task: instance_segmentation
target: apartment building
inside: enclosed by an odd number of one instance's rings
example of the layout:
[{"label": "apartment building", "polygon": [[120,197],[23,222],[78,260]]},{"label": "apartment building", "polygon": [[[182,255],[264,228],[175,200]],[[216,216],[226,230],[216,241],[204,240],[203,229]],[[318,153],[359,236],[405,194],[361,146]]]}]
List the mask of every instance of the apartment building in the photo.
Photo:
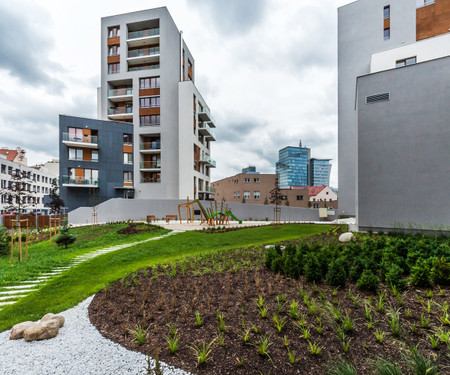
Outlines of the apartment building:
[{"label": "apartment building", "polygon": [[152,9],[102,18],[101,23],[101,86],[98,92],[98,119],[116,121],[133,124],[133,151],[132,156],[134,197],[153,199],[178,199],[193,198],[208,199],[210,192],[210,169],[217,165],[211,156],[211,144],[215,139],[214,129],[216,124],[205,101],[195,86],[195,61],[183,38],[183,34],[179,31],[166,7]]},{"label": "apartment building", "polygon": [[59,120],[60,148],[60,193],[69,211],[82,206],[94,206],[110,198],[134,198],[133,179],[133,124],[122,122],[106,121],[70,116],[60,115]]},{"label": "apartment building", "polygon": [[51,173],[43,167],[29,167],[27,164],[26,151],[20,148],[14,150],[3,148],[0,151],[0,214],[6,214],[11,213],[5,209],[9,200],[8,188],[11,186],[11,176],[16,173],[20,173],[24,176],[23,181],[26,185],[26,190],[31,193],[26,197],[27,201],[22,203],[29,205],[25,212],[38,212],[44,214],[48,214],[48,209],[44,205],[44,197],[50,193],[51,185],[54,178],[58,178],[56,174]]},{"label": "apartment building", "polygon": [[386,230],[396,229],[431,230],[450,228],[449,203],[446,195],[450,172],[450,123],[450,110],[448,104],[450,100],[450,0],[398,0],[394,2],[375,0],[359,0],[338,9],[338,90],[339,187],[340,213],[356,215],[359,229]]}]

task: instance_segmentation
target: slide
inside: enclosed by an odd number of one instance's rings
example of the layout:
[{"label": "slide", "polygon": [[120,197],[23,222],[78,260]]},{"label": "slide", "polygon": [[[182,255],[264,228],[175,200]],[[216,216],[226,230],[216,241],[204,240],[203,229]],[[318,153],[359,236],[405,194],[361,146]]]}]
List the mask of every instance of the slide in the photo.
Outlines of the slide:
[{"label": "slide", "polygon": [[[223,213],[219,211],[214,213],[210,216],[205,209],[201,203],[198,199],[182,204],[179,205],[179,209],[181,207],[185,207],[195,204],[193,203],[197,203],[205,218],[209,219],[213,219],[216,215],[220,214],[224,214]],[[240,220],[233,215],[231,211],[232,210],[227,210],[224,215],[227,216],[231,216],[234,220],[239,222],[239,224],[242,224],[242,220]],[[181,221],[181,217],[180,215],[180,219]]]},{"label": "slide", "polygon": [[228,210],[226,213],[226,215],[232,216],[230,217],[234,219],[234,220],[239,222],[239,224],[242,224],[242,220],[240,220],[233,215],[231,211],[232,210]]}]

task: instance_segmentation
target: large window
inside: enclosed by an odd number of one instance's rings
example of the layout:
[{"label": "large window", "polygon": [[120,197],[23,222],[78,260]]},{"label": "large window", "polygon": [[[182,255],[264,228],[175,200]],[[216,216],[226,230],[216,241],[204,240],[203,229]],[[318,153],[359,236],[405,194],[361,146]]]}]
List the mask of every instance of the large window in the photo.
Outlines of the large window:
[{"label": "large window", "polygon": [[115,74],[120,72],[120,63],[110,63],[112,64],[108,64],[108,73],[111,74]]},{"label": "large window", "polygon": [[250,191],[244,191],[244,193],[243,198],[247,200],[248,199],[250,199]]},{"label": "large window", "polygon": [[68,149],[69,153],[69,160],[83,160],[83,150],[81,149],[70,148]]},{"label": "large window", "polygon": [[133,172],[129,171],[124,171],[123,174],[123,182],[126,183],[132,183],[133,181]]},{"label": "large window", "polygon": [[140,116],[140,126],[160,126],[160,115],[146,115],[144,116]]},{"label": "large window", "polygon": [[96,162],[98,162],[98,151],[96,150],[92,150],[91,155],[91,161]]},{"label": "large window", "polygon": [[120,54],[120,46],[118,45],[112,45],[114,46],[110,46],[108,50],[108,56],[116,56]]},{"label": "large window", "polygon": [[123,134],[123,144],[126,145],[132,145],[133,140],[132,138],[132,134]]},{"label": "large window", "polygon": [[119,26],[115,26],[113,27],[109,27],[108,30],[108,38],[111,38],[120,36],[120,28]]},{"label": "large window", "polygon": [[131,153],[124,153],[123,156],[124,160],[124,164],[133,164],[133,154]]},{"label": "large window", "polygon": [[140,108],[153,108],[160,107],[160,97],[158,96],[154,96],[156,97],[148,97],[140,98]]},{"label": "large window", "polygon": [[160,86],[160,78],[158,77],[149,77],[145,78],[141,78],[140,81],[140,89],[146,89],[155,88],[159,88]]}]

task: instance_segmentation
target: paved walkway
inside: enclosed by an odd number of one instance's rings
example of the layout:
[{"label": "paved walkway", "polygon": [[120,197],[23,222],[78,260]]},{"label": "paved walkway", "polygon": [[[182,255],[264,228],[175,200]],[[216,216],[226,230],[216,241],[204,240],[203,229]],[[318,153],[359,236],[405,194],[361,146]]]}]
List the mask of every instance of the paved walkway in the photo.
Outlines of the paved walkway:
[{"label": "paved walkway", "polygon": [[183,231],[178,229],[166,234],[140,241],[118,245],[96,250],[73,258],[72,262],[67,266],[57,267],[49,272],[44,273],[32,280],[23,281],[16,285],[4,287],[0,288],[0,310],[5,306],[14,304],[21,298],[23,298],[35,291],[42,285],[43,285],[51,279],[60,275],[64,272],[84,262],[100,255],[123,249],[129,247],[139,244],[160,239]]}]

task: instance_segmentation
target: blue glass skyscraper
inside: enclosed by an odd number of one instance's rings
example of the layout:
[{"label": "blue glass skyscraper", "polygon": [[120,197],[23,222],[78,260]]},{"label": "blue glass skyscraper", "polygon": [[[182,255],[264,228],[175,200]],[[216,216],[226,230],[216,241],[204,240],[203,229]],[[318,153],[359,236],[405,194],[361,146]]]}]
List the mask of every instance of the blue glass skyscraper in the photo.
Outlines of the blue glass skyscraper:
[{"label": "blue glass skyscraper", "polygon": [[320,159],[312,158],[310,161],[310,186],[329,186],[330,177],[331,169],[330,159]]},{"label": "blue glass skyscraper", "polygon": [[302,146],[301,141],[299,147],[288,146],[280,150],[279,151],[279,159],[276,165],[276,172],[279,177],[279,188],[286,188],[292,186],[309,186],[309,177],[310,149]]}]

